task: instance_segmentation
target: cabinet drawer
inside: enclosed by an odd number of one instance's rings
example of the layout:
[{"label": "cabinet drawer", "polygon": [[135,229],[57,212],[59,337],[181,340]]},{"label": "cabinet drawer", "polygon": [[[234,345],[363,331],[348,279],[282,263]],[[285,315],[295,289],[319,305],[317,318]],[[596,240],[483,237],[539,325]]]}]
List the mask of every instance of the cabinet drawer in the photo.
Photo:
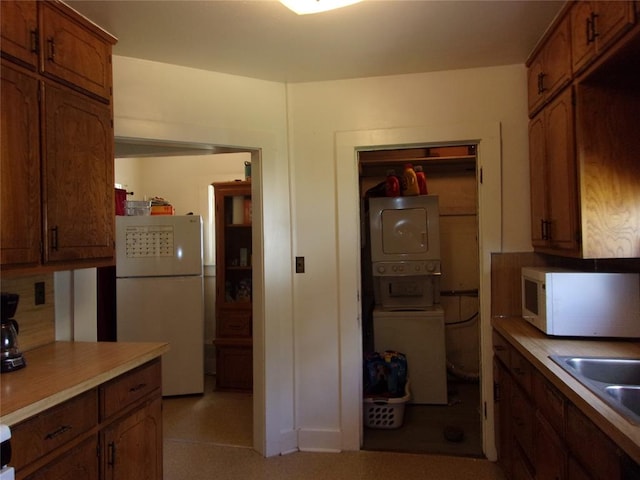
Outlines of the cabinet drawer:
[{"label": "cabinet drawer", "polygon": [[509,353],[511,348],[507,341],[499,334],[493,331],[493,350],[496,357],[508,368],[510,368],[510,358]]},{"label": "cabinet drawer", "polygon": [[161,364],[159,358],[142,366],[100,387],[101,391],[101,413],[102,419],[105,419],[148,395],[161,387]]},{"label": "cabinet drawer", "polygon": [[98,399],[96,389],[89,391],[48,410],[43,413],[21,423],[12,429],[12,465],[18,470],[90,429],[98,424]]},{"label": "cabinet drawer", "polygon": [[510,356],[510,361],[511,363],[510,368],[515,380],[524,390],[528,395],[532,395],[533,372],[534,372],[533,366],[520,354],[513,349],[511,349]]},{"label": "cabinet drawer", "polygon": [[220,337],[251,337],[251,312],[221,312],[219,317],[217,335]]}]

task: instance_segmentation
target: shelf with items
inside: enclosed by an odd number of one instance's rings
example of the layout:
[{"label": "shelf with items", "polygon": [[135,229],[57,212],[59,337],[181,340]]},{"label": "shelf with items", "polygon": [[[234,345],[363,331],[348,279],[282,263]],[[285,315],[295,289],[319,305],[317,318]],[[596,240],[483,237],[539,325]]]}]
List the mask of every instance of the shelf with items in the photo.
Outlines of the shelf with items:
[{"label": "shelf with items", "polygon": [[216,386],[217,390],[251,391],[252,387],[252,236],[251,181],[237,182],[228,182],[214,183],[216,214],[216,332]]}]

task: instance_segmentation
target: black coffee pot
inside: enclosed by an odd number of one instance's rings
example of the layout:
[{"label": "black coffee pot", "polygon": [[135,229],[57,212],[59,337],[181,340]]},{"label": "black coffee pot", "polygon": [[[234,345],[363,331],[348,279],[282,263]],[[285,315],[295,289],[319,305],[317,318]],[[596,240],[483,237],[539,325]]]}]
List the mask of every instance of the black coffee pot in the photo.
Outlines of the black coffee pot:
[{"label": "black coffee pot", "polygon": [[19,298],[19,294],[7,293],[1,293],[1,310],[0,333],[0,372],[8,372],[22,368],[27,365],[23,356],[19,349],[18,342],[18,335],[19,329],[17,321],[13,318],[17,309]]}]

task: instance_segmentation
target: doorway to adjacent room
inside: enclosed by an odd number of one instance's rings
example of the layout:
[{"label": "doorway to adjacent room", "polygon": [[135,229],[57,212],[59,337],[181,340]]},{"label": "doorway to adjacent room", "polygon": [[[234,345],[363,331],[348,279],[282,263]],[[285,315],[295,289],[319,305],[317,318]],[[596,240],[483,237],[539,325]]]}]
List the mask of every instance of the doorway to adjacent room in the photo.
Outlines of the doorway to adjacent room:
[{"label": "doorway to adjacent room", "polygon": [[[461,144],[434,144],[379,150],[362,150],[358,152],[361,240],[361,281],[362,349],[365,354],[375,351],[375,346],[384,346],[385,350],[407,350],[408,373],[412,387],[427,391],[440,388],[435,385],[416,385],[416,381],[426,382],[432,377],[446,379],[446,395],[433,403],[429,399],[437,396],[414,395],[406,404],[393,402],[380,409],[365,399],[362,449],[444,454],[462,456],[483,457],[482,424],[479,375],[480,367],[480,329],[478,228],[477,143]],[[420,316],[420,312],[397,311],[383,314],[397,319],[397,332],[375,341],[375,331],[382,338],[385,330],[378,325],[383,321],[381,311],[390,310],[381,306],[374,293],[376,283],[381,278],[373,275],[369,243],[368,203],[371,198],[385,195],[384,187],[388,174],[401,176],[406,163],[420,168],[426,176],[429,195],[437,196],[439,208],[439,226],[441,273],[435,281],[434,303],[444,311],[444,328],[430,329],[426,327],[427,318],[422,322],[408,318]],[[379,415],[396,415],[392,423],[369,418],[368,414]],[[427,352],[442,348],[447,353],[436,360]],[[417,342],[410,337],[425,336]]]}]

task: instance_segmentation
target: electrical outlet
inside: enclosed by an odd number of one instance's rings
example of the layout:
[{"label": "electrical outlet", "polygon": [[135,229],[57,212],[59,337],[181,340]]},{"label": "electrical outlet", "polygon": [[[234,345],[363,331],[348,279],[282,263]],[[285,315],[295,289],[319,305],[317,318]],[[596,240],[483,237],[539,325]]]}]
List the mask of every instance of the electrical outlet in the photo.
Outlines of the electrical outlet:
[{"label": "electrical outlet", "polygon": [[45,294],[45,282],[36,282],[34,285],[34,289],[35,305],[41,305],[46,303]]},{"label": "electrical outlet", "polygon": [[296,273],[304,273],[305,271],[305,264],[304,257],[297,257],[295,258],[296,268]]}]

